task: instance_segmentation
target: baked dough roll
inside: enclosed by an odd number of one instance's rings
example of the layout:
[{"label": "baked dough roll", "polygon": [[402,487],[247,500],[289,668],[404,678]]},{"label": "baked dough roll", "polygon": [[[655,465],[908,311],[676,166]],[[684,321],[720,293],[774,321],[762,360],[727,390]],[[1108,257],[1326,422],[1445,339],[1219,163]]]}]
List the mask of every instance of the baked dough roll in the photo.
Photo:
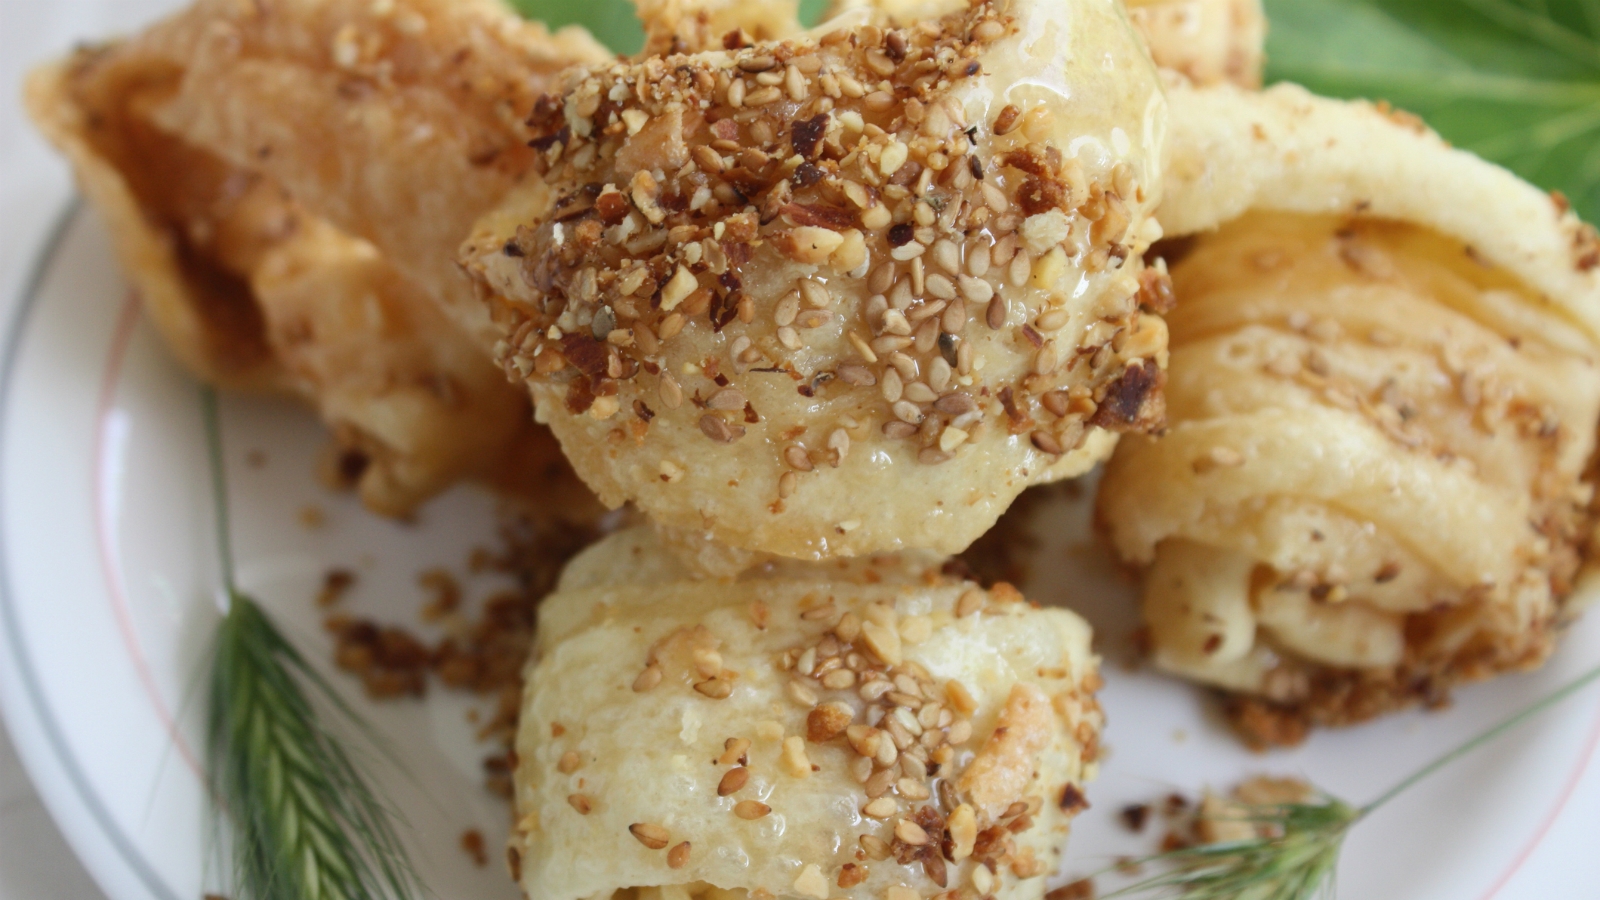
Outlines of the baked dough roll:
[{"label": "baked dough roll", "polygon": [[[548,487],[573,484],[551,435],[531,423],[527,401],[488,360],[488,354],[448,317],[438,301],[370,244],[309,213],[276,180],[252,167],[232,165],[222,154],[169,133],[156,121],[219,28],[228,30],[222,4],[201,3],[123,42],[90,48],[32,74],[27,91],[28,108],[45,135],[67,155],[87,196],[109,225],[118,256],[152,320],[175,355],[201,379],[226,387],[266,388],[296,393],[318,409],[335,437],[334,472],[343,481],[353,481],[369,508],[392,515],[405,515],[429,496],[464,476],[523,483],[530,471],[548,477]],[[306,14],[307,7],[267,4],[260,15]],[[451,238],[440,255],[447,263],[456,239]],[[417,14],[404,3],[395,15]]]},{"label": "baked dough roll", "polygon": [[496,357],[510,377],[524,382],[583,479],[611,506],[631,500],[656,521],[737,547],[799,558],[858,555],[909,546],[956,552],[985,531],[1025,486],[1079,474],[1108,452],[1116,432],[1148,429],[1158,422],[1164,329],[1140,304],[1165,294],[1142,275],[1141,251],[1158,232],[1149,215],[1158,187],[1165,104],[1156,75],[1118,5],[1100,0],[991,2],[893,28],[841,20],[788,40],[574,70],[532,113],[543,171],[480,223],[462,251],[502,330]]},{"label": "baked dough roll", "polygon": [[455,262],[455,251],[475,220],[494,206],[524,173],[535,155],[528,149],[527,110],[565,66],[609,60],[610,54],[582,29],[566,28],[554,33],[521,18],[499,0],[272,0],[244,3],[229,0],[201,0],[190,12],[206,25],[187,51],[183,75],[169,99],[152,113],[158,125],[242,168],[260,172],[280,183],[305,209],[373,245],[404,275],[437,300],[449,319],[487,349],[495,339],[488,317]]},{"label": "baked dough roll", "polygon": [[1007,585],[988,590],[942,576],[935,555],[769,565],[734,580],[693,581],[647,528],[615,534],[572,561],[557,591],[541,605],[538,643],[528,676],[517,746],[517,825],[510,848],[514,874],[535,900],[628,897],[914,898],[959,890],[1000,898],[1038,898],[1057,865],[1070,818],[1086,806],[1084,784],[1094,773],[1102,717],[1093,695],[1100,681],[1087,625],[1072,612],[1032,607]]},{"label": "baked dough roll", "polygon": [[1412,120],[1363,104],[1319,99],[1288,85],[1255,95],[1227,89],[1173,91],[1173,156],[1162,218],[1174,234],[1194,236],[1175,252],[1167,435],[1125,441],[1107,468],[1098,508],[1119,554],[1148,568],[1143,612],[1158,665],[1231,692],[1237,721],[1256,742],[1293,742],[1311,725],[1353,723],[1411,703],[1439,701],[1453,685],[1539,664],[1549,652],[1590,541],[1592,486],[1585,480],[1599,417],[1600,244],[1563,202],[1444,142]]},{"label": "baked dough roll", "polygon": [[1163,68],[1178,72],[1198,86],[1228,83],[1252,89],[1261,87],[1267,22],[1260,0],[1127,0],[1130,19],[1145,41],[1156,63]]}]

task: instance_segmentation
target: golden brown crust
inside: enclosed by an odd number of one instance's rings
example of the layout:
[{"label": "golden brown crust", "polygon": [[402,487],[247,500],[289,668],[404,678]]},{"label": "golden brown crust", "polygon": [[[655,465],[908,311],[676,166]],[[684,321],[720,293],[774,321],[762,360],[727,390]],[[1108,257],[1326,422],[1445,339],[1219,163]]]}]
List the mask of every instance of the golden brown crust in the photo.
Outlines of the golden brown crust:
[{"label": "golden brown crust", "polygon": [[156,115],[161,126],[241,167],[263,172],[284,186],[306,210],[373,244],[406,276],[435,298],[457,326],[487,347],[493,340],[486,317],[455,262],[455,249],[474,221],[508,192],[533,159],[523,118],[556,73],[569,64],[601,62],[610,55],[582,31],[549,32],[492,0],[263,0],[255,3],[203,0],[185,14],[205,24],[187,50],[181,87]]},{"label": "golden brown crust", "polygon": [[[80,50],[67,60],[38,69],[28,78],[25,99],[31,119],[70,160],[81,188],[107,222],[120,263],[144,301],[146,311],[180,360],[198,376],[223,385],[261,388],[282,387],[284,378],[267,345],[260,317],[241,274],[267,249],[293,233],[296,218],[281,197],[263,190],[229,166],[152,128],[137,111],[168,94],[175,83],[175,67],[165,56],[173,28],[158,28],[132,48],[107,46]],[[200,221],[229,223],[220,231],[188,227]]]},{"label": "golden brown crust", "polygon": [[[334,434],[337,484],[358,489],[366,505],[382,514],[403,515],[462,476],[514,482],[524,494],[533,475],[551,478],[534,490],[585,500],[551,435],[531,423],[529,404],[447,314],[447,309],[371,244],[329,225],[260,168],[261,152],[237,161],[228,147],[198,142],[172,133],[161,125],[187,80],[201,77],[216,44],[240,41],[233,16],[255,21],[254,40],[295,59],[307,37],[326,38],[333,56],[349,22],[325,21],[342,4],[266,3],[253,7],[203,2],[127,41],[89,49],[32,75],[28,95],[30,111],[50,138],[67,153],[90,200],[107,220],[125,269],[171,350],[201,378],[228,387],[268,387],[297,394],[317,408]],[[412,51],[392,61],[383,74],[392,80],[438,80],[440,61]],[[252,111],[261,119],[305,114],[286,96]],[[391,5],[391,28],[405,32],[401,19],[431,10],[425,2]],[[473,61],[452,69],[462,77],[484,78],[492,67],[481,47]],[[451,236],[436,256],[448,264],[458,234]],[[453,15],[468,19],[474,4],[463,4]],[[520,468],[510,480],[502,474],[507,465]],[[300,184],[311,177],[295,169]]]}]

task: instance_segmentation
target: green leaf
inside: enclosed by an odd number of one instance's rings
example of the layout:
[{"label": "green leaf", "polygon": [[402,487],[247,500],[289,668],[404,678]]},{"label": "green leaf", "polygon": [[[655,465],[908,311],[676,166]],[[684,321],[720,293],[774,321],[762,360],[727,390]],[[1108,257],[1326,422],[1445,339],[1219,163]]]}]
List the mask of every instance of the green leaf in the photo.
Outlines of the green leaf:
[{"label": "green leaf", "polygon": [[1600,221],[1600,0],[1265,0],[1269,20],[1268,81],[1295,81],[1322,95],[1383,100],[1421,116],[1447,140],[1510,169],[1539,186],[1565,193],[1585,220]]},{"label": "green leaf", "polygon": [[543,22],[553,29],[572,24],[583,26],[591,32],[595,38],[617,53],[632,54],[639,51],[643,44],[643,31],[634,12],[633,4],[625,0],[510,0],[512,5],[523,17]]}]

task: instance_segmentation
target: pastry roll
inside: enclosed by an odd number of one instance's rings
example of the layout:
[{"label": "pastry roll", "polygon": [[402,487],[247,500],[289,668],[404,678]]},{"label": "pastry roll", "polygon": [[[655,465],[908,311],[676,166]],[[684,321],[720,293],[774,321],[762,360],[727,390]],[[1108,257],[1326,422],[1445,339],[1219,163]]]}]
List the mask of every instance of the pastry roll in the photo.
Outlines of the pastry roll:
[{"label": "pastry roll", "polygon": [[[287,390],[316,406],[335,436],[338,477],[353,481],[369,508],[388,514],[405,515],[424,499],[463,476],[523,482],[523,470],[557,474],[551,484],[562,483],[563,461],[551,436],[530,422],[527,400],[489,362],[487,352],[454,323],[439,302],[374,246],[311,213],[272,177],[167,131],[157,121],[209,41],[227,30],[229,4],[202,3],[127,41],[86,50],[33,74],[28,87],[28,107],[43,131],[68,156],[88,197],[109,224],[119,258],[168,346],[198,377],[222,386]],[[272,17],[308,7],[268,5],[257,14]],[[440,254],[448,263],[453,237]],[[416,15],[408,4],[395,15]]]},{"label": "pastry roll", "polygon": [[1177,307],[1168,317],[1172,347],[1166,436],[1125,440],[1107,468],[1098,509],[1122,558],[1148,568],[1143,611],[1156,664],[1228,691],[1236,720],[1255,742],[1295,742],[1310,724],[1350,724],[1412,703],[1439,701],[1453,685],[1538,665],[1548,654],[1590,545],[1592,485],[1586,478],[1600,414],[1600,243],[1563,202],[1442,141],[1412,119],[1364,104],[1319,99],[1287,85],[1255,95],[1227,89],[1173,91],[1173,156],[1161,218],[1172,234],[1189,236],[1170,252]]},{"label": "pastry roll", "polygon": [[1259,0],[1126,0],[1130,19],[1145,41],[1157,65],[1181,74],[1193,84],[1204,86],[1225,83],[1252,89],[1261,87],[1267,22]]},{"label": "pastry roll", "polygon": [[539,639],[528,676],[517,746],[516,803],[519,821],[511,842],[512,870],[535,900],[652,897],[914,898],[959,890],[1000,898],[1038,898],[1057,863],[1071,817],[1087,806],[1082,786],[1094,773],[1101,716],[1093,695],[1100,681],[1086,623],[1066,610],[1034,608],[1006,585],[989,590],[941,575],[937,556],[875,557],[824,563],[777,562],[733,580],[692,581],[649,529],[617,533],[576,558],[540,611]]},{"label": "pastry roll", "polygon": [[1027,485],[1077,475],[1108,453],[1116,434],[1157,424],[1165,330],[1140,308],[1164,297],[1140,254],[1159,231],[1148,215],[1158,191],[1165,106],[1156,75],[1119,8],[1102,0],[993,0],[911,23],[862,24],[850,15],[788,40],[572,70],[532,111],[540,172],[477,226],[461,252],[500,328],[495,360],[529,391],[581,476],[610,506],[631,500],[657,522],[742,548],[797,558],[861,555],[908,546],[956,552],[982,533]]},{"label": "pastry roll", "polygon": [[474,222],[517,182],[532,161],[526,112],[564,66],[608,60],[610,54],[580,28],[550,33],[540,24],[525,21],[498,0],[263,0],[259,3],[201,0],[190,12],[207,26],[188,50],[183,73],[169,99],[151,114],[160,126],[236,165],[272,177],[311,213],[376,246],[398,271],[428,293],[459,328],[487,349],[496,340],[487,316],[455,262],[455,250]]}]

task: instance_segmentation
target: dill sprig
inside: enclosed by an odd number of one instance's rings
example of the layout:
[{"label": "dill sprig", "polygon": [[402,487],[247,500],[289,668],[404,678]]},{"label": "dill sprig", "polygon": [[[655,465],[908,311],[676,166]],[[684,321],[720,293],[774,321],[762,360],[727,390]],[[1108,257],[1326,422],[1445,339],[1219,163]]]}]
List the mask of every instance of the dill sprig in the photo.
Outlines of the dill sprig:
[{"label": "dill sprig", "polygon": [[1564,686],[1409,774],[1367,804],[1356,807],[1323,792],[1306,802],[1274,804],[1237,804],[1224,821],[1249,823],[1256,837],[1192,846],[1140,859],[1135,863],[1161,866],[1161,873],[1105,896],[1159,898],[1174,900],[1315,900],[1333,897],[1335,869],[1344,840],[1354,826],[1416,784],[1600,679],[1599,665]]},{"label": "dill sprig", "polygon": [[291,645],[256,601],[238,589],[233,569],[220,430],[214,393],[207,387],[202,396],[214,494],[222,578],[229,607],[219,629],[210,682],[207,730],[208,767],[216,804],[231,825],[234,887],[242,900],[363,900],[380,897],[411,898],[420,893],[418,882],[402,848],[387,809],[339,738],[324,724],[312,702],[315,695],[370,738],[372,733]]}]

